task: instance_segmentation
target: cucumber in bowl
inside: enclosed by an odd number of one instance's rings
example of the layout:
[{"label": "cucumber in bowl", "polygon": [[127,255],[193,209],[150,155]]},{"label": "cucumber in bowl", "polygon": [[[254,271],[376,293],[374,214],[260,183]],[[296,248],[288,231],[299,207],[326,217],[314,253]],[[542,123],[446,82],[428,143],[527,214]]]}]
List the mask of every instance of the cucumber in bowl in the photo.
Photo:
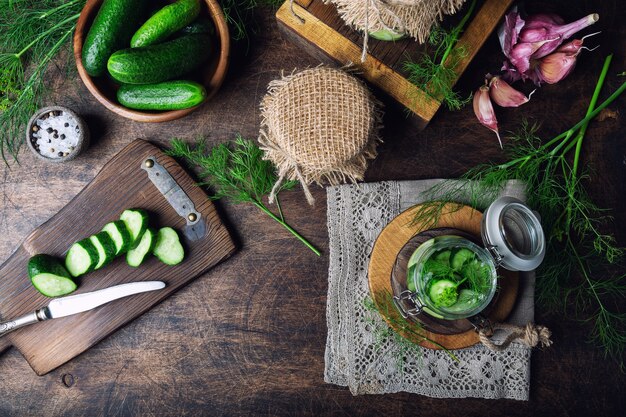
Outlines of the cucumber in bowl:
[{"label": "cucumber in bowl", "polygon": [[198,83],[191,81],[178,80],[154,84],[136,85],[122,85],[117,92],[117,98],[120,103],[128,108],[140,110],[152,110],[163,111],[184,109],[196,106],[202,103],[207,98],[207,93],[205,87]]},{"label": "cucumber in bowl", "polygon": [[108,60],[107,67],[110,74],[115,80],[123,84],[145,84],[158,83],[179,77],[197,68],[210,58],[212,46],[210,36],[205,33],[185,35],[163,43],[142,47],[119,50],[112,54]]},{"label": "cucumber in bowl", "polygon": [[136,31],[131,40],[131,48],[147,46],[158,43],[166,39],[177,31],[183,28],[189,24],[197,17],[200,12],[200,0],[179,0],[174,3],[166,6],[159,10],[153,15]]}]

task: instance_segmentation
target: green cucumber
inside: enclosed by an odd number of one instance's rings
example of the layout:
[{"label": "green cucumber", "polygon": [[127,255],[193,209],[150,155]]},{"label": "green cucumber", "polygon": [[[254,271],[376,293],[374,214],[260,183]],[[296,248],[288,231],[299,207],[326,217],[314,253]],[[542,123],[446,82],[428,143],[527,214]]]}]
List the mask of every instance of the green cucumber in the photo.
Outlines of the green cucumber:
[{"label": "green cucumber", "polygon": [[74,291],[77,287],[76,283],[72,280],[70,275],[66,268],[61,264],[57,258],[44,254],[39,254],[30,258],[28,264],[28,272],[32,285],[42,294],[48,297],[56,297],[69,294]]},{"label": "green cucumber", "polygon": [[156,244],[153,253],[160,261],[168,265],[175,265],[181,262],[184,257],[184,250],[180,242],[179,237],[176,231],[169,227],[164,227],[159,230],[157,235]]},{"label": "green cucumber", "polygon": [[197,68],[211,56],[211,46],[210,37],[205,34],[190,34],[160,44],[137,48],[124,49],[113,53],[109,59],[107,65],[109,72],[114,79],[121,83],[130,84],[146,84],[157,83],[176,78]]},{"label": "green cucumber", "polygon": [[377,31],[369,32],[369,36],[375,39],[383,41],[395,41],[400,40],[408,36],[404,33],[394,31],[392,30],[384,29]]},{"label": "green cucumber", "polygon": [[104,0],[91,26],[83,44],[82,55],[82,63],[88,74],[92,76],[102,76],[105,72],[109,57],[117,50],[127,46],[138,23],[145,5],[145,0]]},{"label": "green cucumber", "polygon": [[457,301],[452,305],[445,308],[446,311],[452,313],[462,313],[467,312],[477,307],[481,302],[479,294],[469,289],[462,289],[459,293]]},{"label": "green cucumber", "polygon": [[107,232],[100,232],[97,234],[89,237],[90,240],[96,248],[98,252],[98,261],[94,269],[99,269],[114,258],[116,253],[116,247],[115,243],[112,239]]},{"label": "green cucumber", "polygon": [[135,48],[152,45],[160,42],[164,40],[193,21],[198,15],[200,11],[200,4],[199,0],[179,0],[174,3],[166,6],[159,10],[152,16],[136,31],[131,40],[131,47]]},{"label": "green cucumber", "polygon": [[146,256],[152,252],[156,244],[156,233],[152,228],[148,228],[143,235],[138,246],[134,249],[129,250],[126,255],[127,264],[133,267],[137,267],[142,264]]},{"label": "green cucumber", "polygon": [[451,256],[451,250],[441,250],[432,258],[435,259],[435,260],[446,265],[449,265],[450,260]]},{"label": "green cucumber", "polygon": [[139,244],[142,237],[147,228],[148,224],[148,215],[144,210],[140,209],[127,209],[121,214],[120,219],[125,223],[127,228],[130,233],[132,241],[131,240],[130,249],[134,248]]},{"label": "green cucumber", "polygon": [[99,261],[98,249],[96,248],[89,238],[74,243],[67,252],[65,260],[65,266],[70,274],[74,277],[77,277],[93,270]]},{"label": "green cucumber", "polygon": [[466,248],[460,248],[451,256],[450,261],[450,266],[456,271],[460,271],[465,263],[475,258],[476,256],[474,252]]},{"label": "green cucumber", "polygon": [[124,221],[119,220],[112,222],[108,223],[102,230],[103,232],[107,232],[113,241],[115,245],[116,251],[115,255],[118,255],[122,253],[127,251],[132,243],[132,239],[129,231]]},{"label": "green cucumber", "polygon": [[428,292],[428,296],[437,307],[449,307],[455,304],[458,299],[458,292],[457,288],[459,284],[447,279],[443,279],[431,282]]},{"label": "green cucumber", "polygon": [[44,254],[38,254],[30,258],[28,264],[28,273],[30,278],[43,273],[49,273],[68,278],[72,278],[67,270],[58,260],[58,259],[52,256]]},{"label": "green cucumber", "polygon": [[122,85],[117,92],[118,101],[127,108],[143,110],[175,110],[188,108],[201,104],[206,98],[206,91],[204,87],[196,82],[188,81],[170,81],[157,84],[139,85]]}]

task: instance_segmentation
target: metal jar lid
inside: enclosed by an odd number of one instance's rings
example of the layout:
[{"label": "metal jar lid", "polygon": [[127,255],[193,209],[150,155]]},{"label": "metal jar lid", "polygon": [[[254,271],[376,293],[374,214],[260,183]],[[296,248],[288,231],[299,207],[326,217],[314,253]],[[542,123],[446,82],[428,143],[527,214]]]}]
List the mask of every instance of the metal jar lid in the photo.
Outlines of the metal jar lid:
[{"label": "metal jar lid", "polygon": [[512,271],[528,271],[536,269],[544,259],[546,245],[544,233],[537,215],[521,201],[515,198],[507,196],[499,198],[492,203],[483,214],[481,233],[486,248],[492,253],[497,265]]}]

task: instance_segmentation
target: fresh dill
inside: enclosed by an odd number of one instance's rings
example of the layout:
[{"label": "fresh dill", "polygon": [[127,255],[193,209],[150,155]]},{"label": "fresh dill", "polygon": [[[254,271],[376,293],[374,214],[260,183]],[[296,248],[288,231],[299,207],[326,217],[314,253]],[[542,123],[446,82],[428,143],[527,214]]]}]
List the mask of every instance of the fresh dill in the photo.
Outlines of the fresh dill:
[{"label": "fresh dill", "polygon": [[[200,140],[195,146],[191,146],[179,139],[173,139],[171,143],[171,149],[165,153],[171,156],[179,158],[183,158],[200,169],[199,177],[203,180],[199,185],[211,187],[213,193],[212,200],[226,198],[235,203],[248,203],[252,204],[280,224],[317,255],[322,253],[317,249],[289,225],[285,221],[280,204],[276,199],[279,212],[278,216],[271,212],[263,202],[263,198],[270,193],[277,179],[274,165],[269,161],[263,160],[263,151],[253,142],[238,136],[235,141],[227,144],[221,144],[208,148],[205,140]],[[293,188],[298,183],[295,181],[284,181],[279,191]]]},{"label": "fresh dill", "polygon": [[520,132],[514,134],[512,146],[508,150],[510,161],[500,164],[484,164],[471,169],[458,181],[445,181],[428,190],[425,197],[439,200],[425,205],[417,212],[414,222],[432,225],[445,211],[458,209],[460,205],[445,206],[446,202],[467,203],[473,207],[482,210],[499,195],[509,180],[519,180],[524,184],[529,206],[540,213],[547,241],[546,258],[537,271],[537,301],[548,307],[573,307],[575,316],[580,320],[591,324],[590,340],[602,347],[606,355],[616,361],[621,369],[625,370],[624,355],[626,348],[626,312],[616,311],[626,295],[626,273],[611,274],[611,270],[618,269],[624,254],[624,248],[618,246],[614,237],[601,231],[612,218],[593,202],[585,188],[585,182],[590,179],[589,174],[580,170],[582,145],[589,122],[626,90],[626,82],[622,83],[603,103],[596,105],[612,59],[610,55],[605,61],[585,117],[571,128],[544,143],[538,136],[538,126],[524,123]]},{"label": "fresh dill", "polygon": [[458,40],[474,10],[476,0],[472,0],[468,10],[458,25],[448,31],[438,26],[433,27],[429,36],[429,43],[436,48],[432,55],[424,53],[417,62],[408,57],[403,64],[403,69],[408,75],[407,79],[430,97],[445,104],[451,110],[459,110],[470,101],[471,96],[464,98],[453,89],[457,76],[455,69],[459,62],[467,56],[467,50],[461,45],[457,45]]},{"label": "fresh dill", "polygon": [[[368,311],[376,313],[374,317],[364,318],[370,326],[375,339],[374,349],[380,351],[388,340],[393,340],[398,349],[393,352],[397,369],[403,371],[406,363],[409,358],[414,358],[419,360],[422,356],[422,352],[419,343],[426,342],[433,344],[445,352],[454,361],[459,362],[458,357],[450,350],[429,338],[425,335],[423,327],[417,322],[411,322],[399,315],[393,306],[393,297],[389,292],[385,292],[376,296],[379,301],[378,306],[371,297],[367,297],[363,300],[363,304]],[[378,315],[382,316],[385,320],[381,322],[377,317]],[[401,335],[401,333],[410,336],[412,340]],[[393,323],[393,328],[387,324],[388,323]]]},{"label": "fresh dill", "polygon": [[250,31],[249,26],[251,23],[254,11],[258,6],[267,6],[277,8],[285,1],[283,0],[224,0],[220,3],[227,22],[230,26],[232,32],[231,35],[235,41],[249,40]]},{"label": "fresh dill", "polygon": [[25,136],[23,130],[30,117],[40,106],[46,90],[44,83],[45,72],[56,55],[69,41],[73,32],[80,12],[86,0],[0,0],[0,130],[2,134],[0,150],[3,160],[7,163],[7,154],[16,159]]}]

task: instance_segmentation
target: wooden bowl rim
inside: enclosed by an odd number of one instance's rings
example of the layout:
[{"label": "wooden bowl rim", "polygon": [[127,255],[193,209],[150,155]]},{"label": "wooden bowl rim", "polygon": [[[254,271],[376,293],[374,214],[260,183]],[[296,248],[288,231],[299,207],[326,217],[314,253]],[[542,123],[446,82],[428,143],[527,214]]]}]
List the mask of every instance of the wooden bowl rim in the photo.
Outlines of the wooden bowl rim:
[{"label": "wooden bowl rim", "polygon": [[85,69],[82,63],[82,48],[86,33],[85,27],[91,15],[97,11],[100,5],[105,0],[88,0],[79,16],[73,38],[74,57],[80,78],[91,93],[103,106],[121,116],[135,121],[153,123],[171,121],[185,116],[204,104],[219,90],[225,78],[229,66],[230,44],[229,30],[222,10],[216,0],[204,0],[209,10],[209,14],[215,25],[216,33],[219,37],[219,59],[215,70],[208,81],[204,82],[207,92],[207,97],[204,102],[196,106],[185,109],[152,113],[143,112],[126,108],[118,103],[109,99],[101,92]]}]

